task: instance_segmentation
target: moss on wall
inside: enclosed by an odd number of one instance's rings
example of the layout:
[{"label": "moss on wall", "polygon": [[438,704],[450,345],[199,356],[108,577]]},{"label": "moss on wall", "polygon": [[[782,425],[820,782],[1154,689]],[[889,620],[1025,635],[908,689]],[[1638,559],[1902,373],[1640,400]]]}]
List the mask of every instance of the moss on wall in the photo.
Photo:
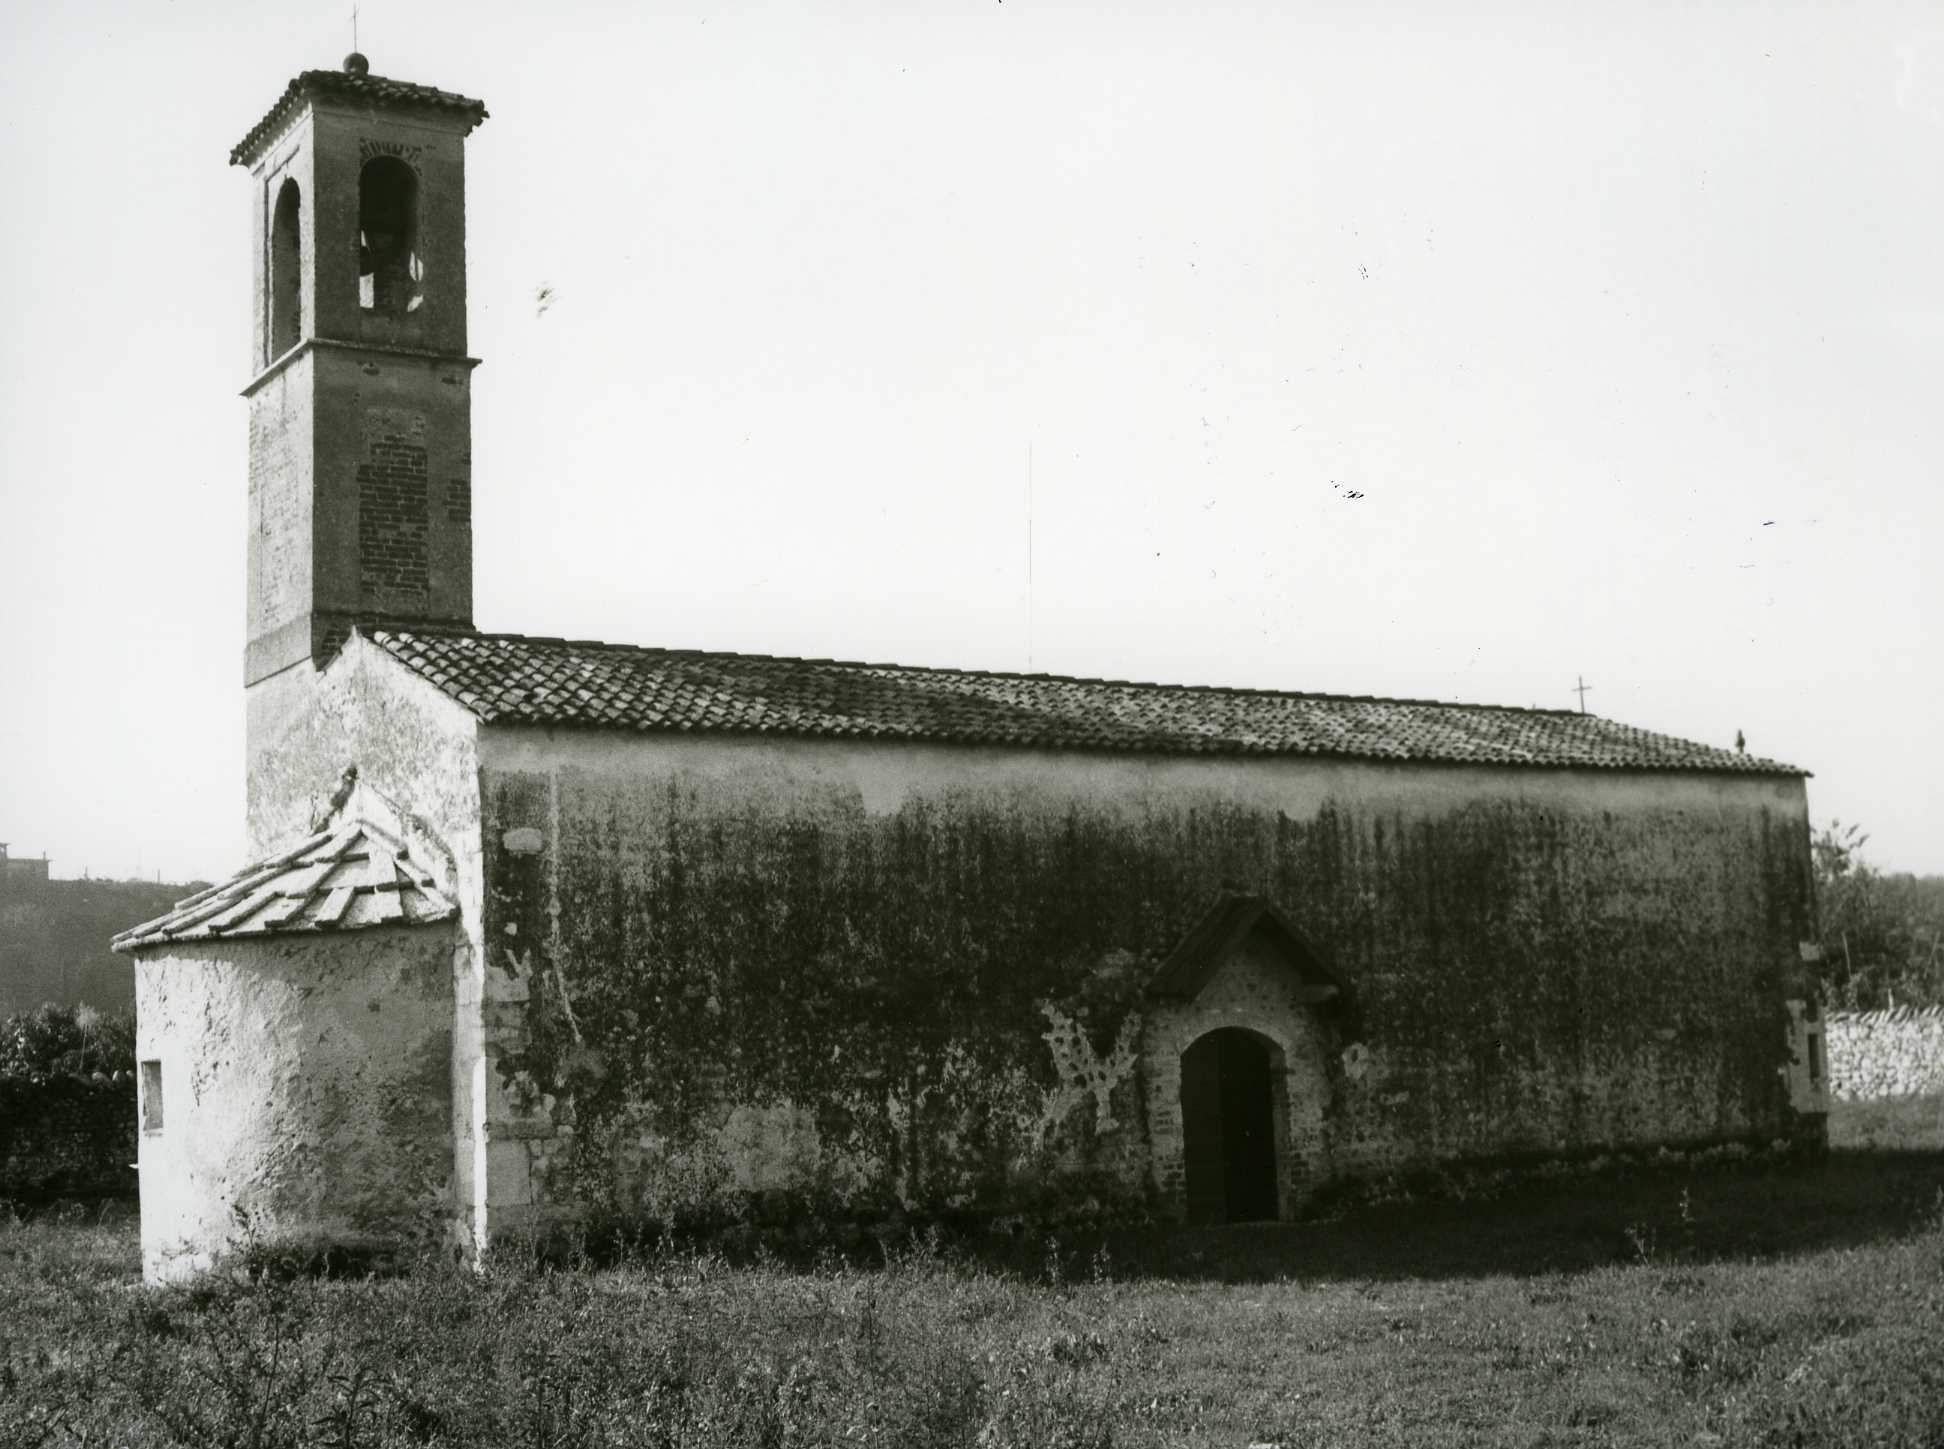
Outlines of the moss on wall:
[{"label": "moss on wall", "polygon": [[[733,768],[698,767],[692,752],[623,741],[611,759],[541,752],[485,770],[486,930],[495,969],[522,972],[529,986],[524,1041],[498,1059],[502,1080],[563,1130],[540,1153],[553,1202],[698,1207],[773,1190],[866,1203],[981,1207],[1136,1198],[1148,1189],[1148,1139],[1137,1054],[1147,978],[1226,884],[1261,892],[1281,903],[1352,985],[1369,1064],[1330,1101],[1317,1176],[1443,1159],[1612,1143],[1772,1134],[1783,1126],[1785,1015],[1771,983],[1807,932],[1806,827],[1770,793],[1607,783],[1586,795],[1486,784],[1436,790],[1324,788],[1307,814],[1195,784],[1196,775],[1057,791],[1027,788],[1000,756],[947,769],[890,800],[873,800],[868,764],[835,768],[812,747],[773,746]],[[537,853],[507,852],[506,831],[537,830]]]}]

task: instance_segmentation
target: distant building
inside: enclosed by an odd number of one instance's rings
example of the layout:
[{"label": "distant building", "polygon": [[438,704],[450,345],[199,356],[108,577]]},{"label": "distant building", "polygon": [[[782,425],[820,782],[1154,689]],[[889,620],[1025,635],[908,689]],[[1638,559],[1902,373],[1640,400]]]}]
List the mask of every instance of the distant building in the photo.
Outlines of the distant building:
[{"label": "distant building", "polygon": [[88,1006],[124,1014],[135,1006],[131,963],[107,949],[108,937],[154,915],[195,887],[157,882],[49,879],[47,858],[25,859],[11,854],[7,845],[0,842],[0,1016],[31,1010],[41,1005]]},{"label": "distant building", "polygon": [[10,854],[8,844],[0,841],[0,889],[14,888],[29,888],[47,883],[49,864],[45,854],[37,859],[15,857]]},{"label": "distant building", "polygon": [[1291,1218],[1325,1184],[1401,1170],[1623,1148],[1821,1135],[1824,1106],[1801,944],[1815,937],[1804,772],[1787,765],[1570,712],[682,652],[475,631],[462,142],[487,113],[477,100],[375,76],[354,56],[343,71],[302,73],[231,155],[250,170],[257,288],[249,408],[248,820],[259,863],[117,941],[138,963],[144,1265],[152,1278],[196,1271],[237,1242],[240,1208],[257,1240],[387,1241],[429,1227],[476,1243],[595,1211],[675,1215],[1143,1210],[1197,1220]]}]

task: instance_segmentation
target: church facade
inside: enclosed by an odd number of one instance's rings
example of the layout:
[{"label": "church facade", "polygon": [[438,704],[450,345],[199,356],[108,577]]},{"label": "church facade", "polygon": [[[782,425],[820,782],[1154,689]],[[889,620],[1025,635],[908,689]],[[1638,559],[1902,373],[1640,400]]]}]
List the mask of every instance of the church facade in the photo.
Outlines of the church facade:
[{"label": "church facade", "polygon": [[1289,1218],[1336,1181],[1469,1162],[1821,1134],[1824,1089],[1806,943],[1814,936],[1804,773],[1786,765],[1565,712],[645,649],[478,631],[471,620],[470,359],[465,346],[463,144],[486,110],[464,96],[375,77],[359,59],[298,77],[231,158],[250,170],[260,246],[250,416],[249,870],[119,939],[137,957],[145,1271],[158,1278],[196,1271],[248,1240],[376,1242],[447,1232],[476,1243],[592,1213],[785,1221],[795,1214],[1143,1212],[1198,1221]]}]

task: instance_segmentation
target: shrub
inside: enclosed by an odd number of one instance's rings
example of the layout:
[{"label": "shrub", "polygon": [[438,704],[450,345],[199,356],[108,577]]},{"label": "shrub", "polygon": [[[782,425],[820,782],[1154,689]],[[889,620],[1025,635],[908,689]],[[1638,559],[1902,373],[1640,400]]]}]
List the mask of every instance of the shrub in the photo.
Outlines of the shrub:
[{"label": "shrub", "polygon": [[63,1076],[87,1078],[133,1073],[135,1065],[135,1030],[132,1016],[104,1014],[89,1006],[63,1006],[50,1004],[0,1020],[0,1077],[15,1077],[37,1082]]}]

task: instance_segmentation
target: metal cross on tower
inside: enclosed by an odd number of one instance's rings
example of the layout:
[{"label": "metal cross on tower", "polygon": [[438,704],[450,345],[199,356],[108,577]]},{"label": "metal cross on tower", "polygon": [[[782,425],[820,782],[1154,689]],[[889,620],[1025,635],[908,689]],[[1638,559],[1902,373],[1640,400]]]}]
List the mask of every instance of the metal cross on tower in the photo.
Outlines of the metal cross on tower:
[{"label": "metal cross on tower", "polygon": [[1574,690],[1579,696],[1580,713],[1586,714],[1585,695],[1592,687],[1584,683],[1583,675],[1577,676],[1578,682]]}]

